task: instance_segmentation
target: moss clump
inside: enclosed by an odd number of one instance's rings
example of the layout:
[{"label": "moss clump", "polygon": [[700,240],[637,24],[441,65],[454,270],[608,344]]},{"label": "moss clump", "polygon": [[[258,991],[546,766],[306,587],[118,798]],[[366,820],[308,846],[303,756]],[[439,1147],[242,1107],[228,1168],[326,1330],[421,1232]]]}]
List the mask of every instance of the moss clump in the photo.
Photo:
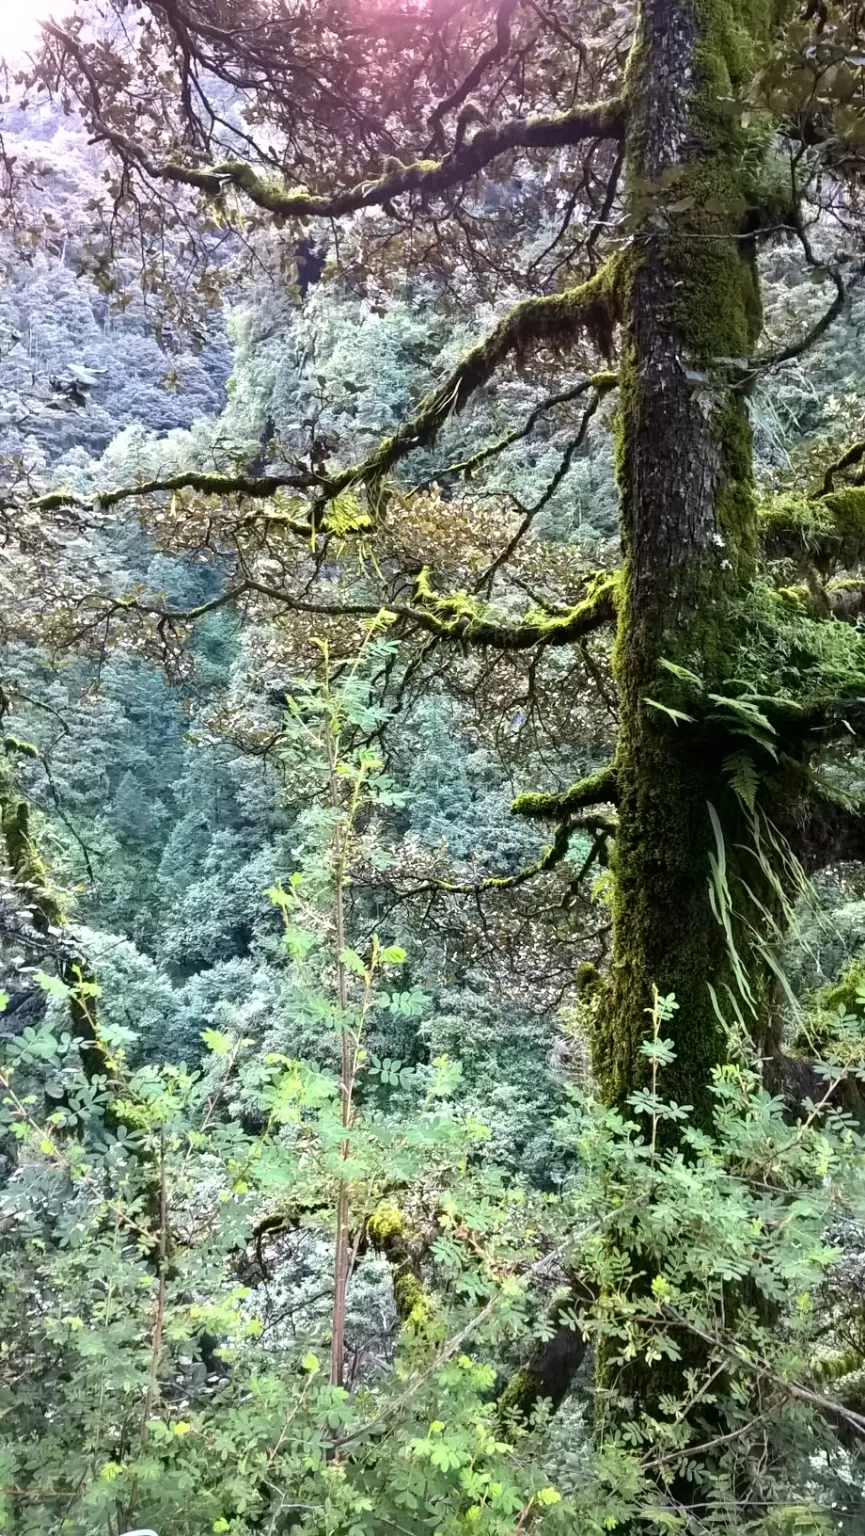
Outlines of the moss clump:
[{"label": "moss clump", "polygon": [[383,1203],[370,1217],[367,1224],[369,1233],[374,1242],[383,1244],[396,1237],[406,1237],[406,1229],[403,1216],[396,1205],[389,1203]]},{"label": "moss clump", "polygon": [[810,497],[800,492],[785,492],[762,504],[759,510],[759,531],[765,553],[771,558],[807,553],[832,559],[855,559],[865,552],[865,487],[849,487],[817,497]]},{"label": "moss clump", "polygon": [[3,745],[6,753],[11,755],[16,754],[34,759],[38,759],[40,755],[38,748],[33,744],[13,735],[8,735],[4,738]]},{"label": "moss clump", "polygon": [[798,536],[803,547],[807,547],[814,536],[833,532],[833,520],[824,502],[810,498],[802,492],[790,491],[779,494],[758,506],[758,526],[764,539],[771,540],[773,535]]},{"label": "moss clump", "polygon": [[576,975],[576,984],[577,992],[580,996],[595,990],[601,983],[601,974],[596,965],[590,961],[583,961],[578,964]]},{"label": "moss clump", "polygon": [[835,1013],[841,1008],[850,1013],[865,1011],[865,1004],[860,999],[860,993],[865,993],[865,957],[861,957],[852,963],[838,981],[821,991],[819,995],[824,1009]]},{"label": "moss clump", "polygon": [[849,487],[841,490],[832,492],[822,498],[821,504],[830,513],[834,527],[841,533],[857,532],[862,533],[865,529],[865,487]]},{"label": "moss clump", "polygon": [[394,1300],[398,1316],[404,1322],[410,1322],[416,1325],[424,1324],[432,1315],[433,1308],[418,1277],[413,1272],[407,1272],[398,1276],[394,1282]]},{"label": "moss clump", "polygon": [[504,1420],[511,1417],[519,1417],[523,1422],[529,1419],[538,1402],[538,1385],[528,1369],[523,1367],[513,1374],[499,1397],[497,1405],[499,1416]]},{"label": "moss clump", "polygon": [[811,1060],[816,1056],[840,1055],[843,1060],[860,1060],[865,1043],[865,956],[861,956],[852,962],[836,981],[817,990],[812,996],[807,1016],[791,1042],[792,1055]]}]

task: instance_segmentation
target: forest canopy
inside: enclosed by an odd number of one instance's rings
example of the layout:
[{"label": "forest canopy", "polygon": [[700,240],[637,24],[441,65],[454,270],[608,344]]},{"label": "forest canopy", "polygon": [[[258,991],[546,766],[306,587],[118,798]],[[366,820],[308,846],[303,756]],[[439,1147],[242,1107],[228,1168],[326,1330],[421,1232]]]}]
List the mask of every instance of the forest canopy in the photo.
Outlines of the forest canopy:
[{"label": "forest canopy", "polygon": [[59,0],[26,58],[0,27],[0,973],[0,1528],[14,1536],[523,1536],[670,1536],[861,1536],[865,1520],[865,28],[858,6],[821,0]]}]

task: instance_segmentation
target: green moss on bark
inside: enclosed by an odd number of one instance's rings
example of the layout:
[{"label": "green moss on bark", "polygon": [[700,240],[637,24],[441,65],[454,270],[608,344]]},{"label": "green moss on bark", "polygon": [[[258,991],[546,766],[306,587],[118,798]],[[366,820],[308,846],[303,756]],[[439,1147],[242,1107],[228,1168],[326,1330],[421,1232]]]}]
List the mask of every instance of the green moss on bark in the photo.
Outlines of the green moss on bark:
[{"label": "green moss on bark", "polygon": [[578,781],[567,790],[559,794],[527,793],[519,796],[512,802],[511,809],[512,813],[530,818],[560,820],[586,807],[606,803],[617,804],[619,794],[615,765],[609,763],[597,772]]},{"label": "green moss on bark", "polygon": [[[620,795],[619,827],[614,850],[614,956],[595,1039],[594,1063],[606,1098],[619,1103],[646,1078],[640,1046],[646,1036],[653,984],[680,1004],[672,1028],[678,1058],[665,1073],[664,1093],[694,1106],[698,1122],[710,1117],[709,1071],[727,1052],[727,1035],[712,1000],[735,988],[729,937],[709,906],[710,855],[715,847],[710,804],[720,821],[732,879],[748,822],[723,765],[743,742],[717,719],[690,725],[670,710],[693,713],[693,686],[676,668],[697,673],[707,694],[725,694],[741,643],[741,597],[755,578],[757,529],[752,472],[752,435],[742,385],[743,363],[754,351],[762,320],[758,279],[748,225],[772,141],[765,124],[744,128],[736,98],[750,79],[768,38],[771,13],[763,0],[692,0],[664,30],[651,10],[644,12],[627,71],[629,176],[626,193],[639,233],[621,266],[622,302],[627,319],[620,379],[617,463],[622,488],[625,562],[614,662],[621,703],[616,769]],[[674,117],[685,91],[687,127],[658,124],[655,75],[682,67],[678,93],[664,109]],[[698,469],[672,444],[666,479],[657,467],[655,444],[671,411],[669,433],[681,432]],[[664,53],[675,34],[682,59]],[[681,147],[670,156],[665,131]],[[753,977],[754,996],[759,999],[763,979]]]}]

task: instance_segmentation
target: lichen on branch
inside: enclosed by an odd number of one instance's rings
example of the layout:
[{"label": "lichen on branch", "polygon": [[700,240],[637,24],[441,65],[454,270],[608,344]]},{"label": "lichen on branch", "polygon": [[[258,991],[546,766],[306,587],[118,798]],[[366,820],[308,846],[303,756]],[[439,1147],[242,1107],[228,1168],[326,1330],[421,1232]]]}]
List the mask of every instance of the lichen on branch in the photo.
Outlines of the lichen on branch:
[{"label": "lichen on branch", "polygon": [[523,621],[516,624],[500,623],[491,618],[488,607],[466,592],[443,596],[432,589],[428,568],[424,568],[416,580],[414,607],[406,611],[421,626],[441,638],[508,651],[521,651],[537,647],[568,645],[614,619],[619,585],[619,573],[598,573],[588,581],[586,597],[564,612],[553,615],[530,612]]}]

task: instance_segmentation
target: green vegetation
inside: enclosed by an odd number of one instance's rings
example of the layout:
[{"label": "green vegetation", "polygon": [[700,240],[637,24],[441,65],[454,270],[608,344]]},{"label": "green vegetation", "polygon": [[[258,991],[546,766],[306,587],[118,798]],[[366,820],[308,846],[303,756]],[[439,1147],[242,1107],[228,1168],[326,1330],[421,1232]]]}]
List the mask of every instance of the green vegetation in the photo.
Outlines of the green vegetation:
[{"label": "green vegetation", "polygon": [[0,1531],[19,1536],[566,1536],[859,1536],[865,1524],[865,548],[861,16],[845,6],[769,7],[760,0],[644,0],[632,6],[287,0],[71,0],[0,101]]}]

